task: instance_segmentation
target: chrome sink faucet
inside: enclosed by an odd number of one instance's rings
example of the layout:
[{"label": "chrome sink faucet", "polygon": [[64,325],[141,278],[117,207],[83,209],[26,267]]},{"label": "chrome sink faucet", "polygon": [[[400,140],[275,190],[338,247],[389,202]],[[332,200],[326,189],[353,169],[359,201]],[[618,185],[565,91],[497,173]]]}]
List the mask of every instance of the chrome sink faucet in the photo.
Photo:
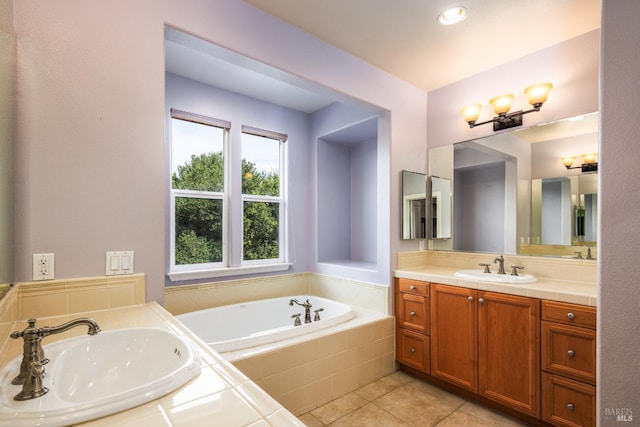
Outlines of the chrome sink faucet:
[{"label": "chrome sink faucet", "polygon": [[499,258],[495,258],[493,262],[494,264],[499,263],[499,268],[497,274],[506,274],[504,267],[504,262],[505,260],[502,254]]},{"label": "chrome sink faucet", "polygon": [[28,321],[28,326],[22,332],[15,331],[10,334],[10,338],[14,339],[23,338],[24,342],[23,347],[23,357],[20,368],[19,374],[12,380],[12,384],[17,385],[22,385],[22,391],[14,397],[14,400],[20,401],[32,399],[42,396],[49,391],[42,383],[45,373],[44,365],[50,361],[45,357],[41,342],[44,337],[64,332],[74,327],[84,325],[88,326],[88,335],[94,335],[100,332],[100,328],[94,320],[87,318],[81,318],[70,321],[55,327],[36,327],[37,319],[31,317]]},{"label": "chrome sink faucet", "polygon": [[308,298],[305,303],[301,303],[296,299],[291,299],[289,303],[290,307],[294,305],[294,303],[305,308],[305,323],[310,323],[312,322],[311,318],[310,309],[312,306],[309,302]]}]

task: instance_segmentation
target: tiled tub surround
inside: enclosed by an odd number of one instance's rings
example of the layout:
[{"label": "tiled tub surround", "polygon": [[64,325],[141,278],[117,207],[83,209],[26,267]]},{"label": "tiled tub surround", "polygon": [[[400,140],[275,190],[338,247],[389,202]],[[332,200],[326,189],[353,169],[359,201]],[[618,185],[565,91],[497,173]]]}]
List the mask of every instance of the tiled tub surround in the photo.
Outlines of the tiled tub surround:
[{"label": "tiled tub surround", "polygon": [[313,273],[296,273],[298,274],[281,275],[190,285],[173,286],[165,288],[165,296],[164,307],[171,313],[176,315],[208,308],[234,304],[242,302],[295,295],[313,295],[344,303],[349,305],[384,314],[391,314],[391,290],[390,286],[385,286]]},{"label": "tiled tub surround", "polygon": [[405,278],[510,294],[597,307],[597,261],[589,260],[537,257],[513,255],[505,255],[505,270],[510,271],[509,266],[514,265],[524,266],[522,273],[531,274],[537,278],[537,282],[528,284],[508,284],[461,279],[454,276],[455,272],[462,269],[482,269],[478,263],[489,263],[494,273],[498,266],[493,264],[493,259],[501,255],[442,251],[419,251],[398,254],[398,266],[394,277]]},{"label": "tiled tub surround", "polygon": [[355,318],[345,323],[314,333],[240,351],[222,353],[222,357],[234,364],[247,376],[294,414],[299,415],[335,399],[388,374],[396,369],[394,358],[394,318],[388,315],[391,288],[383,286],[311,273],[302,273],[253,279],[239,280],[167,288],[165,294],[165,307],[174,314],[241,302],[298,294],[315,295],[352,305],[357,314]]},{"label": "tiled tub surround", "polygon": [[[140,327],[150,327],[164,329],[188,338],[197,345],[203,365],[200,375],[178,389],[158,399],[125,411],[81,424],[85,426],[129,426],[152,425],[161,427],[197,425],[252,426],[304,426],[300,421],[218,354],[210,349],[162,308],[153,302],[148,304],[56,316],[39,319],[39,323],[50,325],[60,324],[77,317],[92,317],[104,331],[123,328]],[[23,344],[17,340],[8,340],[0,350],[0,367],[21,354]],[[75,328],[62,334],[50,336],[43,341],[43,345],[85,333],[81,328]],[[22,330],[26,326],[25,322],[9,323],[11,330]]]},{"label": "tiled tub surround", "polygon": [[359,388],[395,371],[396,367],[394,359],[394,317],[355,308],[357,316],[348,322],[302,337],[293,338],[273,344],[235,352],[222,353],[221,356],[230,361],[247,376],[290,411],[296,415],[300,415]]}]

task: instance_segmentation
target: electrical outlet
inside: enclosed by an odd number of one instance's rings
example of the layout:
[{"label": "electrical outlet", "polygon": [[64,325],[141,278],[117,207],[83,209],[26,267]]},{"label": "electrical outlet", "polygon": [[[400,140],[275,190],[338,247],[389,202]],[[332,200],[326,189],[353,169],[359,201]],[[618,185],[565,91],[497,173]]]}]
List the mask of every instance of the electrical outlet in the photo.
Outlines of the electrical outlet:
[{"label": "electrical outlet", "polygon": [[53,252],[48,254],[33,254],[33,281],[47,280],[51,280],[55,278],[54,271],[54,256]]}]

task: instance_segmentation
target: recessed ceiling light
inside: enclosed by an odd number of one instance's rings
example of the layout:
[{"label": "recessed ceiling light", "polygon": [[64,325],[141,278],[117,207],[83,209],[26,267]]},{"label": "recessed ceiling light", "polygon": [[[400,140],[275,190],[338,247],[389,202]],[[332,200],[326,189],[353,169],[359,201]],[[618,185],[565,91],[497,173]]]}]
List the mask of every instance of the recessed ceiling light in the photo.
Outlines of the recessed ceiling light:
[{"label": "recessed ceiling light", "polygon": [[448,9],[441,13],[438,18],[438,22],[442,25],[452,25],[458,23],[462,21],[466,18],[467,14],[466,9],[461,6],[457,6]]}]

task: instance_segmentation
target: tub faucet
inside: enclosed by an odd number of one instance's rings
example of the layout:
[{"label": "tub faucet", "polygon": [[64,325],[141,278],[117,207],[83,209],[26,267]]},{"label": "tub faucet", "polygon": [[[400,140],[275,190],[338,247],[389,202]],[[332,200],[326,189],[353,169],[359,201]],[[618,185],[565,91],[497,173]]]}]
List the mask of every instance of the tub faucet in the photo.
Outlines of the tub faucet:
[{"label": "tub faucet", "polygon": [[301,303],[296,299],[291,299],[289,303],[290,307],[294,305],[294,303],[305,308],[305,323],[310,323],[312,322],[310,313],[310,309],[312,306],[309,302],[308,298],[305,303]]},{"label": "tub faucet", "polygon": [[497,274],[506,274],[504,267],[504,262],[505,260],[502,254],[499,258],[495,258],[493,262],[495,263],[493,264],[499,263],[499,268]]},{"label": "tub faucet", "polygon": [[37,319],[31,317],[28,321],[28,325],[22,332],[15,331],[10,334],[10,338],[14,339],[23,338],[23,357],[20,368],[19,374],[12,380],[12,384],[17,385],[22,385],[22,391],[13,398],[19,401],[36,398],[42,396],[48,392],[47,388],[43,386],[42,381],[45,375],[45,370],[44,365],[50,361],[45,356],[41,344],[42,338],[52,335],[64,332],[76,326],[84,325],[88,326],[88,335],[94,335],[100,332],[100,328],[94,320],[87,318],[81,318],[70,321],[55,327],[36,327]]}]

